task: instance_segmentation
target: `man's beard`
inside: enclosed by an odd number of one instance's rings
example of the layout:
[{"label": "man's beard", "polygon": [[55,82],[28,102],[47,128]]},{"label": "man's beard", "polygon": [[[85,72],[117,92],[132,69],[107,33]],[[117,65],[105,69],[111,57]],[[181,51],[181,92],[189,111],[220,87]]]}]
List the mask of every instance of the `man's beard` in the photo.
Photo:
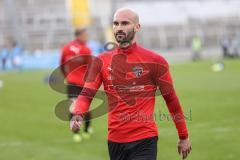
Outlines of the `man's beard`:
[{"label": "man's beard", "polygon": [[[132,31],[130,31],[125,34],[126,33],[119,31],[121,32],[117,32],[115,35],[114,33],[116,41],[121,45],[119,46],[128,46],[130,43],[131,45],[131,43],[135,36],[135,31],[133,27]],[[118,39],[118,35],[119,33],[124,34],[124,38],[120,39]]]}]

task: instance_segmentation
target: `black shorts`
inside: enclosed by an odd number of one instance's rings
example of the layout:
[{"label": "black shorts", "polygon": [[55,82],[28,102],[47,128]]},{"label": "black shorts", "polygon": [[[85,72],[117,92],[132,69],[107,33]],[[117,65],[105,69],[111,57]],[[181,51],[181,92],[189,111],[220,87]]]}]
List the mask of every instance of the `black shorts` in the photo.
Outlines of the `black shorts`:
[{"label": "black shorts", "polygon": [[157,158],[157,145],[158,137],[150,137],[152,138],[148,138],[132,142],[126,143],[119,143],[108,141],[108,148],[109,152],[110,160],[156,160]]},{"label": "black shorts", "polygon": [[69,99],[72,98],[77,98],[78,96],[81,92],[83,88],[78,86],[75,84],[68,84],[67,87],[67,95]]}]

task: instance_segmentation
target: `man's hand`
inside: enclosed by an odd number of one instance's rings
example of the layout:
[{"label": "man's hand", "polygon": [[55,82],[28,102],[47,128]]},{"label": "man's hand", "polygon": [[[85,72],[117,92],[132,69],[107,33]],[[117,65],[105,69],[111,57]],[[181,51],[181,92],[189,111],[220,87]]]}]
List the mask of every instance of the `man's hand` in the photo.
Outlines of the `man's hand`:
[{"label": "man's hand", "polygon": [[74,115],[70,121],[70,129],[75,133],[79,132],[83,119],[82,116],[78,115]]},{"label": "man's hand", "polygon": [[183,140],[179,140],[178,143],[178,153],[183,156],[182,157],[183,160],[187,158],[188,154],[190,154],[190,153],[192,149],[191,143],[190,143],[189,139],[185,139]]}]

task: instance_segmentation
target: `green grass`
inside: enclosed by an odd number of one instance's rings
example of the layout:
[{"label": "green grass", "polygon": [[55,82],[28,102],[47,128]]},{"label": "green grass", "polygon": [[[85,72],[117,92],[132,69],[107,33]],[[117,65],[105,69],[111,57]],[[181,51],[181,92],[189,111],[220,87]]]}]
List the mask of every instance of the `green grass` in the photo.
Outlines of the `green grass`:
[{"label": "green grass", "polygon": [[[95,133],[90,140],[77,144],[72,142],[72,135],[69,129],[68,123],[60,120],[54,115],[54,106],[61,100],[65,99],[65,96],[50,89],[48,85],[43,82],[43,77],[50,73],[46,71],[36,72],[31,71],[18,73],[13,72],[5,73],[0,73],[0,80],[4,80],[4,87],[0,89],[0,160],[85,160],[104,160],[108,159],[107,144],[106,140],[107,136],[107,120],[106,115],[92,121]],[[235,160],[239,158],[240,136],[240,120],[239,116],[240,112],[240,60],[225,60],[225,71],[215,73],[210,70],[212,62],[204,62],[181,64],[171,66],[172,73],[176,89],[184,109],[188,115],[191,109],[191,118],[188,122],[190,137],[193,147],[193,151],[188,160]],[[176,147],[177,137],[176,129],[171,121],[160,121],[158,118],[159,130],[158,155],[158,160],[174,160],[180,159],[177,153]],[[161,97],[157,97],[156,110],[161,109],[162,113],[168,114],[167,110]]]}]

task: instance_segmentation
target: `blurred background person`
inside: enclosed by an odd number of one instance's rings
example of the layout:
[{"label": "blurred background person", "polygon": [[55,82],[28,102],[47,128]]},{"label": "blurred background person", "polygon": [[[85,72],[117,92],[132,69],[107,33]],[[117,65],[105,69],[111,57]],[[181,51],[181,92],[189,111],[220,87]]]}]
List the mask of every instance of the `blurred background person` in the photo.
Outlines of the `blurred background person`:
[{"label": "blurred background person", "polygon": [[5,45],[3,45],[2,49],[0,51],[1,64],[1,68],[4,72],[6,69],[6,67],[9,56],[9,49],[6,43]]},{"label": "blurred background person", "polygon": [[228,37],[224,37],[221,41],[221,45],[223,56],[223,57],[227,58],[225,57],[230,57],[230,52],[229,51],[231,44],[230,39]]},{"label": "blurred background person", "polygon": [[240,38],[237,36],[235,36],[232,41],[230,49],[231,57],[236,58],[239,56],[240,42]]},{"label": "blurred background person", "polygon": [[200,59],[201,58],[202,44],[202,40],[199,38],[201,37],[195,36],[192,41],[191,45],[192,49],[192,60],[195,61]]},{"label": "blurred background person", "polygon": [[[87,46],[88,36],[87,29],[85,28],[77,28],[74,34],[75,38],[76,39],[68,43],[63,47],[61,57],[61,61],[60,59],[62,73],[63,73],[65,77],[68,84],[67,85],[67,95],[69,99],[73,100],[73,104],[76,99],[80,93],[85,82],[84,81],[84,76],[86,72],[87,66],[81,66],[80,68],[76,68],[75,70],[72,69],[73,65],[73,63],[66,63],[67,61],[80,56],[83,55],[91,55],[91,51],[89,47]],[[88,139],[90,138],[90,134],[94,132],[91,126],[91,122],[90,120],[91,116],[89,112],[85,118],[85,126],[83,134],[82,132],[82,137]],[[82,138],[80,134],[78,133],[74,133],[73,137],[74,141],[80,142]],[[70,112],[72,113],[72,108],[70,108]]]},{"label": "blurred background person", "polygon": [[21,58],[23,52],[23,48],[16,42],[18,41],[13,40],[11,43],[11,48],[10,52],[11,62],[12,68],[15,69],[20,70],[21,68],[22,59]]}]

